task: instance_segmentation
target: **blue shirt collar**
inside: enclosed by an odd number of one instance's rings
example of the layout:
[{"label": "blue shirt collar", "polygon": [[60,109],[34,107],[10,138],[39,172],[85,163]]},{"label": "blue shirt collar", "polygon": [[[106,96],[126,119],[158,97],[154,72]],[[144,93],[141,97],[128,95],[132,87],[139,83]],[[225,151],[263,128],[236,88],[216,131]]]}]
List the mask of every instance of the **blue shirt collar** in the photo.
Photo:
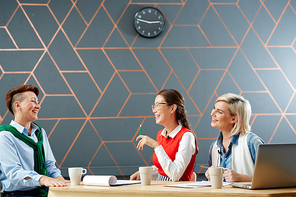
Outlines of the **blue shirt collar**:
[{"label": "blue shirt collar", "polygon": [[[231,144],[233,144],[238,145],[238,141],[240,133],[239,134],[232,136],[230,143]],[[220,147],[222,147],[222,142],[223,138],[222,131],[220,131],[220,132],[217,139],[217,145]]]},{"label": "blue shirt collar", "polygon": [[[23,131],[25,131],[25,127],[24,127],[21,125],[12,120],[10,124],[11,125],[13,126],[21,133],[28,135],[29,134],[25,134],[27,133]],[[32,123],[31,122],[31,127],[32,127],[31,131],[31,135],[37,130],[39,129],[38,126]]]}]

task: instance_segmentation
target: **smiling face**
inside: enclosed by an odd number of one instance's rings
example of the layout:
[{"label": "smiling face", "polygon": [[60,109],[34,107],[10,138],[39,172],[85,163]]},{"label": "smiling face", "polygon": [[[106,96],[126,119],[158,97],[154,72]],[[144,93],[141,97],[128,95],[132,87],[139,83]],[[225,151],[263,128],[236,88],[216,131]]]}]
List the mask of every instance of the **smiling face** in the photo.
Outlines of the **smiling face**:
[{"label": "smiling face", "polygon": [[171,123],[171,121],[175,119],[173,112],[172,114],[173,105],[171,106],[167,104],[159,104],[162,103],[167,103],[163,96],[161,95],[157,95],[157,96],[154,103],[155,107],[153,111],[153,112],[155,115],[155,117],[156,123],[161,125],[165,126]]},{"label": "smiling face", "polygon": [[26,92],[20,93],[23,94],[24,98],[22,101],[16,101],[15,104],[16,111],[15,115],[20,115],[22,118],[23,119],[29,122],[34,121],[37,119],[38,119],[38,113],[41,107],[39,103],[38,99],[35,93],[30,91],[28,91]]},{"label": "smiling face", "polygon": [[224,101],[218,101],[217,103],[216,101],[214,108],[211,113],[212,119],[211,126],[220,130],[224,132],[230,132],[234,126],[234,123],[237,121],[236,116],[232,116],[230,113],[229,108],[229,103],[228,103]]}]

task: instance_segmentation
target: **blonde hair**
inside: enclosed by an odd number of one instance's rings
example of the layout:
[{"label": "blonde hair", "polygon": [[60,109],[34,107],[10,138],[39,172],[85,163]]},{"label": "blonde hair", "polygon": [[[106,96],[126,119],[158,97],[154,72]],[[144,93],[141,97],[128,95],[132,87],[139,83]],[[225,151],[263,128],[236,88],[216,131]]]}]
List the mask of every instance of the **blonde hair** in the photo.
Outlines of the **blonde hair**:
[{"label": "blonde hair", "polygon": [[221,96],[217,99],[215,103],[222,101],[229,103],[229,109],[231,116],[237,115],[238,119],[238,120],[234,125],[230,133],[230,136],[233,136],[239,134],[239,133],[244,134],[252,129],[249,123],[252,111],[251,110],[251,106],[248,100],[240,96],[232,93],[228,93]]}]

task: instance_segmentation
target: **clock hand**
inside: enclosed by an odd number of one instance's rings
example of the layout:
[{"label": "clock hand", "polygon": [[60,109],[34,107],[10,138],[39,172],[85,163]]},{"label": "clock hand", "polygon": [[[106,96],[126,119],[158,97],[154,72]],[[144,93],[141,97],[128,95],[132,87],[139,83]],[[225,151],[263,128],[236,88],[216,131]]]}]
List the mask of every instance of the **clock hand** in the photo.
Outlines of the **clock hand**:
[{"label": "clock hand", "polygon": [[150,21],[149,24],[160,23],[160,21]]},{"label": "clock hand", "polygon": [[151,22],[144,20],[140,19],[136,19],[139,21],[144,22],[149,24]]},{"label": "clock hand", "polygon": [[144,22],[149,24],[160,23],[160,21],[148,21],[141,19],[136,19],[139,21]]}]

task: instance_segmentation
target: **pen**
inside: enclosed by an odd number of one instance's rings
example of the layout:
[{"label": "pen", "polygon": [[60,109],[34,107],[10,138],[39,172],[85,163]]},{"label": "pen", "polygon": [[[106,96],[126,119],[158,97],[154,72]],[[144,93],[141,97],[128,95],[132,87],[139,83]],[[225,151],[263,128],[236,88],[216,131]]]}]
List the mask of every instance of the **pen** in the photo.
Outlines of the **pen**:
[{"label": "pen", "polygon": [[140,135],[142,135],[142,127],[140,123]]},{"label": "pen", "polygon": [[204,168],[209,168],[209,167],[202,165],[199,167]]}]

